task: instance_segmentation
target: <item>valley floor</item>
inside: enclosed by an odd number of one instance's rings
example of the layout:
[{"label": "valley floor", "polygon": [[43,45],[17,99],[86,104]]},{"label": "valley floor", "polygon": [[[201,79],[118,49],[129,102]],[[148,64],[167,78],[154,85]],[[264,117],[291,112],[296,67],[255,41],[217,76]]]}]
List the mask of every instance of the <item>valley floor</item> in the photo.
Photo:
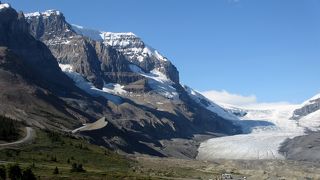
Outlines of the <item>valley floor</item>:
[{"label": "valley floor", "polygon": [[[172,158],[160,158],[145,156],[122,156],[101,147],[95,145],[89,144],[84,140],[74,138],[73,136],[63,135],[51,132],[44,132],[39,130],[35,130],[37,134],[33,142],[19,147],[0,149],[0,164],[9,165],[7,164],[18,163],[23,169],[30,167],[37,177],[44,179],[142,179],[217,179],[221,178],[223,174],[229,174],[235,179],[262,179],[305,179],[307,178],[320,179],[320,164],[299,161],[277,160],[219,160],[207,161],[191,160]],[[70,171],[72,163],[78,163],[82,164],[86,172],[75,173]],[[59,167],[59,174],[53,174],[55,167]]]},{"label": "valley floor", "polygon": [[290,180],[299,179],[320,179],[320,163],[315,163],[299,161],[277,160],[221,160],[207,161],[187,160],[167,158],[136,157],[138,164],[137,171],[148,172],[154,177],[169,177],[168,179],[182,178],[185,179],[219,179],[224,174],[230,174],[235,179],[245,179],[262,180],[266,179],[270,180],[286,179]]}]

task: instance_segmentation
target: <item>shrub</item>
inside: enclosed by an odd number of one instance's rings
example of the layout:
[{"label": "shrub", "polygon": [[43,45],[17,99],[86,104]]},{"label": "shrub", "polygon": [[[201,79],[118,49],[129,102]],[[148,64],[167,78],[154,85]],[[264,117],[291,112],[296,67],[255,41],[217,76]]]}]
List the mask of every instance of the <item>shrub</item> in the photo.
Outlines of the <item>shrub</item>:
[{"label": "shrub", "polygon": [[54,162],[57,162],[57,160],[56,156],[51,156],[50,160]]},{"label": "shrub", "polygon": [[53,170],[53,174],[59,174],[59,171],[58,167],[55,167],[54,172]]},{"label": "shrub", "polygon": [[29,168],[27,168],[27,169],[23,171],[22,180],[36,180],[36,178],[31,169]]},{"label": "shrub", "polygon": [[71,168],[71,172],[85,172],[84,168],[83,170],[83,165],[81,164],[73,163]]},{"label": "shrub", "polygon": [[51,141],[51,142],[55,143],[53,142],[63,142],[63,141],[60,134],[56,132],[50,131],[47,133],[47,135]]},{"label": "shrub", "polygon": [[20,166],[17,164],[13,164],[15,165],[10,165],[9,168],[8,173],[8,177],[12,180],[18,180],[22,179],[22,174]]}]

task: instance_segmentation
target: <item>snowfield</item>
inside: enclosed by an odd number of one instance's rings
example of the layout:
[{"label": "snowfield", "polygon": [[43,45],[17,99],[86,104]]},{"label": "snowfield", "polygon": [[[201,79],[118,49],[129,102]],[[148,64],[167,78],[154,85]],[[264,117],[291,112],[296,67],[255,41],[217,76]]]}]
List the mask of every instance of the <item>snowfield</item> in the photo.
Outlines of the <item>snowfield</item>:
[{"label": "snowfield", "polygon": [[243,159],[247,160],[264,159],[284,159],[285,157],[278,152],[280,145],[288,138],[295,138],[293,137],[304,135],[307,128],[313,130],[319,130],[320,120],[320,110],[310,114],[307,116],[297,121],[291,119],[294,110],[302,106],[301,105],[279,104],[265,104],[248,107],[236,107],[224,104],[222,105],[228,112],[237,113],[242,116],[237,120],[232,121],[236,124],[240,125],[246,134],[236,135],[210,139],[202,143],[201,144],[198,150],[198,154],[197,159],[203,160],[224,159]]}]

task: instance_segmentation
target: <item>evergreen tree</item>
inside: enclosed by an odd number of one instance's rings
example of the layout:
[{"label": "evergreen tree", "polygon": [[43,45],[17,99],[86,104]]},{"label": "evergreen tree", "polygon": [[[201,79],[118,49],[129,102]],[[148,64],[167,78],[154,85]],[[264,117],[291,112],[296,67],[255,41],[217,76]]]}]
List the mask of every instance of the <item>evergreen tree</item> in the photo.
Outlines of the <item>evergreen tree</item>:
[{"label": "evergreen tree", "polygon": [[5,180],[6,178],[6,170],[5,166],[0,166],[0,180]]},{"label": "evergreen tree", "polygon": [[14,120],[0,115],[0,125],[1,123],[0,130],[0,140],[11,141],[17,139],[19,136],[19,122]]},{"label": "evergreen tree", "polygon": [[59,174],[59,171],[58,167],[55,167],[54,172],[53,170],[53,174]]}]

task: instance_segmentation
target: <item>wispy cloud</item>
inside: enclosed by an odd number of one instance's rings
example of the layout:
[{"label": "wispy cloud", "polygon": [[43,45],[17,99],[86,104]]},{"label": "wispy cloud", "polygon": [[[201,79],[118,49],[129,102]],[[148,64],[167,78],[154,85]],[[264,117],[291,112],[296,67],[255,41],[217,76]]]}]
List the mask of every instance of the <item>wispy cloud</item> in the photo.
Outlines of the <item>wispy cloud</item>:
[{"label": "wispy cloud", "polygon": [[257,99],[255,95],[244,96],[242,95],[231,93],[230,93],[225,90],[220,91],[212,90],[210,91],[203,92],[201,93],[209,99],[217,103],[224,104],[236,105],[241,106],[246,105],[253,104],[257,103]]}]

